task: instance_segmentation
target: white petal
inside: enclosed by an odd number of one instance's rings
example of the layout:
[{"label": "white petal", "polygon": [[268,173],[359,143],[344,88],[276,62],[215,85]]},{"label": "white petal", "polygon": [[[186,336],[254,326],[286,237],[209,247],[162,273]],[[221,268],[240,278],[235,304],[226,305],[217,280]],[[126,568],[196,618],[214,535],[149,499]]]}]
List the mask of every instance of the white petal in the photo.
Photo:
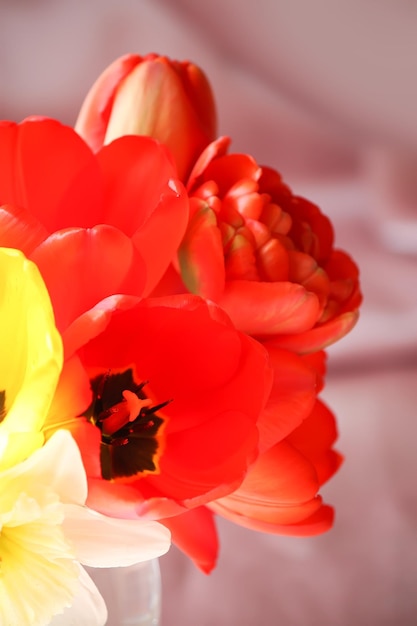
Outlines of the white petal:
[{"label": "white petal", "polygon": [[51,474],[49,483],[59,496],[61,501],[65,503],[84,504],[87,498],[88,489],[86,476],[79,449],[75,441],[69,431],[62,430],[54,433],[51,438],[47,441],[44,447],[53,444],[53,448],[51,452],[48,460],[52,464],[52,468],[48,470]]},{"label": "white petal", "polygon": [[49,626],[105,626],[107,618],[107,609],[104,601],[97,588],[85,570],[80,565],[79,589],[74,598],[71,608],[65,609],[63,613],[54,617]]},{"label": "white petal", "polygon": [[103,567],[126,566],[158,557],[167,552],[170,546],[170,533],[168,529],[157,522],[141,520],[124,520],[107,517],[90,509],[73,505],[64,505],[65,512],[64,531],[66,536],[72,543],[75,549],[77,560],[86,565],[94,567]]},{"label": "white petal", "polygon": [[77,504],[84,504],[87,496],[87,482],[84,468],[78,447],[69,431],[62,430],[54,433],[44,446],[37,450],[21,463],[1,473],[1,479],[8,479],[19,476],[25,476],[29,482],[41,482],[48,485],[59,497],[61,501]]}]

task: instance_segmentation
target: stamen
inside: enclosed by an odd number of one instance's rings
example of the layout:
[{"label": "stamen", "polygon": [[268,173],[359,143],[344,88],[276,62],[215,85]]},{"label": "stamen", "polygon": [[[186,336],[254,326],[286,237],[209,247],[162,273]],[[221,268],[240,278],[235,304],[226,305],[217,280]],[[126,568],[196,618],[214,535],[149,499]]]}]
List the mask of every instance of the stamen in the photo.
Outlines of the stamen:
[{"label": "stamen", "polygon": [[160,429],[165,420],[156,414],[172,401],[168,400],[152,406],[152,399],[146,396],[142,389],[150,382],[145,380],[139,384],[134,380],[133,370],[129,368],[122,372],[114,373],[110,370],[94,378],[90,381],[93,397],[91,404],[84,416],[101,431],[101,450],[100,454],[102,477],[109,480],[116,478],[134,476],[144,472],[157,472],[156,458],[160,443]]}]

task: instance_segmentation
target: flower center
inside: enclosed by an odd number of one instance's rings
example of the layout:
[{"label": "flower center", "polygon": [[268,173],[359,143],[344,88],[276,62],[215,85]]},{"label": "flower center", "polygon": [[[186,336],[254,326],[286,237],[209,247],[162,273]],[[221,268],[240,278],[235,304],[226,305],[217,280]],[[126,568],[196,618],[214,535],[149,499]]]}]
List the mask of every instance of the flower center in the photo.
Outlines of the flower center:
[{"label": "flower center", "polygon": [[53,615],[62,612],[63,608],[71,605],[78,586],[79,571],[74,560],[75,556],[73,548],[64,535],[62,524],[64,517],[63,509],[57,495],[49,488],[41,484],[27,485],[28,491],[20,491],[22,484],[20,478],[8,484],[8,493],[3,498],[0,509],[0,623],[27,626],[34,624],[49,623]]},{"label": "flower center", "polygon": [[108,480],[131,477],[140,474],[158,472],[157,462],[160,451],[161,427],[165,420],[156,414],[171,401],[169,400],[152,406],[152,401],[143,391],[147,381],[138,384],[134,379],[133,370],[130,368],[122,372],[107,371],[89,380],[93,395],[92,401],[84,416],[101,431],[100,461],[102,477]]}]

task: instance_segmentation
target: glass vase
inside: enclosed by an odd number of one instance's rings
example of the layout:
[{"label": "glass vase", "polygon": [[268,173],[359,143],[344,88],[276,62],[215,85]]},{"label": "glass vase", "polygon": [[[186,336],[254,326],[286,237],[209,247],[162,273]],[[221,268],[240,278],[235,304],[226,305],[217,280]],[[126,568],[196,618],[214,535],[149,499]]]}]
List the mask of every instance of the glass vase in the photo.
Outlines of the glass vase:
[{"label": "glass vase", "polygon": [[89,570],[89,574],[96,584],[106,603],[108,611],[108,620],[105,626],[159,626],[161,610],[161,581],[160,568],[158,558],[131,566],[105,569],[98,568]]},{"label": "glass vase", "polygon": [[[103,597],[107,607],[108,615],[106,626],[159,626],[161,610],[161,581],[160,568],[158,558],[128,567],[102,568],[93,568],[85,567]],[[55,616],[48,626],[74,626],[77,622],[70,609],[66,609],[63,613]]]}]

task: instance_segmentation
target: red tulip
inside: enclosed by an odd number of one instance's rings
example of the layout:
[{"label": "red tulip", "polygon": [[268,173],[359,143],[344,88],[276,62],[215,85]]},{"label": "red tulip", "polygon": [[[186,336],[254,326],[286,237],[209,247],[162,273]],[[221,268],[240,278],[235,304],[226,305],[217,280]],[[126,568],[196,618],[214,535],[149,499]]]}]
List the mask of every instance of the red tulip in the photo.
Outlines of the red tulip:
[{"label": "red tulip", "polygon": [[[110,515],[158,519],[171,529],[174,543],[188,554],[202,570],[208,572],[215,566],[218,546],[213,514],[204,504],[228,518],[230,513],[224,510],[224,497],[238,498],[247,477],[258,471],[258,459],[268,458],[272,451],[290,446],[289,442],[310,418],[321,383],[317,372],[323,372],[323,353],[306,358],[285,350],[271,348],[268,355],[261,344],[234,329],[222,310],[192,295],[142,300],[120,296],[107,299],[79,318],[63,333],[66,361],[46,430],[64,426],[71,429],[80,447],[89,479],[90,506]],[[279,522],[272,523],[273,532],[295,532],[293,517],[287,525],[282,520],[282,493],[278,491],[276,503],[270,503],[265,489],[259,489],[258,506],[274,510]],[[293,488],[295,500],[300,493],[318,491],[320,484],[309,470],[288,479],[288,493]],[[263,480],[267,486],[272,479],[275,485],[287,480],[288,467],[284,458],[283,464],[262,464]],[[305,533],[328,529],[330,518],[326,516],[327,524],[305,526]],[[142,412],[142,417],[130,433],[131,416]],[[298,513],[298,520],[311,515],[311,508],[302,508]],[[296,461],[307,466],[308,462],[299,454]],[[317,423],[316,437],[320,438],[321,424]],[[322,501],[313,493],[314,506]]]},{"label": "red tulip", "polygon": [[142,300],[125,296],[109,298],[79,318],[63,334],[66,359],[62,375],[46,426],[47,433],[64,426],[72,431],[80,447],[89,480],[89,502],[94,509],[129,517],[164,518],[186,512],[231,492],[238,487],[258,453],[258,420],[268,398],[271,385],[271,371],[266,350],[257,342],[236,330],[221,310],[193,295]]},{"label": "red tulip", "polygon": [[171,60],[166,57],[150,54],[144,57],[130,54],[118,59],[109,66],[95,82],[82,105],[75,128],[95,151],[119,136],[126,135],[148,135],[164,143],[170,150],[177,165],[179,178],[184,180],[188,175],[195,160],[208,143],[215,138],[216,124],[216,114],[213,96],[208,80],[200,68],[186,61],[180,62]]},{"label": "red tulip", "polygon": [[0,245],[20,249],[37,264],[43,276],[52,300],[58,328],[62,331],[78,316],[105,297],[117,293],[140,295],[150,291],[168,266],[184,233],[188,216],[188,200],[182,185],[176,178],[175,170],[166,149],[149,137],[122,137],[94,154],[74,130],[50,119],[29,119],[18,125],[10,122],[0,122]]},{"label": "red tulip", "polygon": [[[270,348],[269,356],[261,344],[234,329],[221,309],[194,296],[186,295],[141,300],[120,296],[106,299],[73,322],[63,334],[66,361],[47,426],[47,432],[63,426],[71,429],[80,447],[89,480],[90,506],[108,514],[130,517],[147,517],[160,520],[171,529],[174,542],[206,572],[213,568],[217,557],[217,538],[213,515],[205,506],[229,517],[223,510],[225,496],[233,499],[258,463],[271,450],[284,447],[309,418],[321,386],[317,371],[323,371],[323,353],[306,358],[285,350]],[[284,480],[289,468],[264,464],[264,482]],[[300,489],[318,490],[320,482],[311,480],[304,488],[302,474],[289,485],[297,499]],[[259,503],[267,503],[265,491],[259,490]],[[278,516],[283,506],[279,498],[274,505]],[[280,517],[273,530],[278,533],[283,523]]]},{"label": "red tulip", "polygon": [[208,146],[195,166],[188,182],[188,190],[191,198],[190,217],[188,228],[179,250],[178,267],[183,284],[171,269],[158,287],[158,292],[188,290],[219,303],[227,312],[239,329],[275,346],[305,353],[321,349],[345,335],[355,325],[361,300],[357,267],[347,254],[334,248],[332,224],[312,202],[293,195],[278,173],[268,168],[260,167],[251,156],[243,154],[227,154],[228,139],[223,138]]}]

